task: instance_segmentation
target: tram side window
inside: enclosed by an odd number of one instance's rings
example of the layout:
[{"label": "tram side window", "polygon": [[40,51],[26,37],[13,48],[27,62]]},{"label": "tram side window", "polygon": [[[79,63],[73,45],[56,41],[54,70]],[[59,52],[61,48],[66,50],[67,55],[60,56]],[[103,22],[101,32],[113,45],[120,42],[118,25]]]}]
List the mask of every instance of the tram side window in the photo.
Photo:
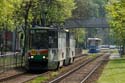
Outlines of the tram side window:
[{"label": "tram side window", "polygon": [[57,48],[57,36],[56,31],[50,31],[49,34],[49,48]]},{"label": "tram side window", "polygon": [[99,40],[96,40],[96,46],[100,45],[99,44]]}]

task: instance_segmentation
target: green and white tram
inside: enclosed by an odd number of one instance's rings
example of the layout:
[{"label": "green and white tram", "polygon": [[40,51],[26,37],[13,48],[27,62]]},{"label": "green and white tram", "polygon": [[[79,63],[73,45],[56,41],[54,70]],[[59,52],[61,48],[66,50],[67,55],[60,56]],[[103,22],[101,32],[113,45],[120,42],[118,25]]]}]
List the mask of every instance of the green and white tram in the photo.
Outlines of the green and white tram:
[{"label": "green and white tram", "polygon": [[26,62],[26,66],[25,64],[26,69],[31,70],[39,70],[43,69],[41,70],[52,69],[58,69],[58,68],[68,64],[73,63],[73,59],[75,55],[75,41],[73,37],[74,36],[69,33],[71,32],[66,32],[65,30],[59,29],[61,30],[55,29],[54,29],[46,27],[34,27],[36,28],[32,28],[28,30],[28,34],[27,45],[28,43],[26,54],[25,52]]}]

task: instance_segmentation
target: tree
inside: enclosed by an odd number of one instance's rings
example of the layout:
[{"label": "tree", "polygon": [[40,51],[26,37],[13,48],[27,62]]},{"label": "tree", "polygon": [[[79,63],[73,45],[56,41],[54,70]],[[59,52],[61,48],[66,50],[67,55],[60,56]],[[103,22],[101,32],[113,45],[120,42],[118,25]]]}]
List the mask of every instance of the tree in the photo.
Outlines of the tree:
[{"label": "tree", "polygon": [[73,11],[73,17],[75,18],[82,19],[86,19],[94,17],[101,17],[102,13],[104,13],[105,9],[104,11],[104,5],[105,7],[106,0],[75,0],[77,8]]},{"label": "tree", "polygon": [[86,33],[84,28],[79,28],[75,29],[70,30],[74,33],[76,42],[76,46],[77,48],[81,48],[86,47],[84,45],[85,39],[85,35]]},{"label": "tree", "polygon": [[7,27],[12,28],[14,23],[13,16],[13,12],[15,8],[14,7],[13,2],[15,1],[11,0],[7,1],[8,0],[1,0],[0,3],[0,9],[1,7],[0,12],[0,27],[6,29],[4,28],[9,28]]},{"label": "tree", "polygon": [[125,5],[125,1],[123,0],[109,0],[109,1],[106,7],[108,13],[107,16],[109,18],[109,22],[111,27],[114,32],[115,36],[116,37],[118,42],[119,42],[119,45],[122,45],[124,51],[125,47],[125,28],[124,30],[125,24],[125,9],[124,11]]},{"label": "tree", "polygon": [[[40,25],[42,24],[43,26],[45,22],[46,26],[49,26],[53,24],[54,23],[63,23],[64,21],[72,16],[72,12],[75,8],[75,4],[74,0],[67,0],[69,1],[65,0],[52,0],[49,2],[44,1],[40,1],[40,2],[38,1],[40,0],[36,1],[40,3],[38,3],[35,9],[33,9],[33,12],[36,12],[36,9],[41,12],[38,12],[38,14],[36,13],[34,17],[35,22],[41,21],[41,24],[39,24]],[[42,3],[42,7],[41,5]],[[36,22],[35,24],[37,24]]]},{"label": "tree", "polygon": [[[11,24],[15,25],[15,24],[19,26],[21,25],[25,25],[26,22],[29,25],[36,24],[37,26],[37,24],[41,26],[45,23],[42,21],[46,20],[47,25],[51,25],[51,24],[56,22],[57,23],[61,23],[65,21],[65,19],[67,19],[71,17],[72,15],[72,9],[73,11],[76,7],[75,8],[75,4],[74,0],[67,0],[69,1],[65,0],[1,0],[0,3],[0,8],[1,6],[0,13],[1,17],[0,18],[0,25],[3,25],[1,24],[6,23],[6,25],[13,25]],[[27,20],[27,21],[25,20],[26,18]]]},{"label": "tree", "polygon": [[105,17],[106,13],[105,10],[105,6],[107,2],[107,0],[93,0],[94,3],[98,5],[98,17]]}]

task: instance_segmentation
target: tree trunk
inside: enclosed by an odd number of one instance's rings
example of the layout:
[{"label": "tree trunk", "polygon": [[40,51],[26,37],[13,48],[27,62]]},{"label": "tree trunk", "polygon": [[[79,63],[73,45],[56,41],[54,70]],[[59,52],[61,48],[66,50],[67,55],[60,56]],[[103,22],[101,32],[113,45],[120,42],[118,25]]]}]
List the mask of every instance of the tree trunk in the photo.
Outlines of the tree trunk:
[{"label": "tree trunk", "polygon": [[27,49],[26,50],[27,46],[28,42],[27,44],[28,38],[28,37],[27,33],[28,35],[27,31],[28,23],[28,19],[29,11],[31,7],[31,0],[30,0],[29,4],[28,2],[25,8],[25,13],[26,11],[24,18],[25,22],[24,27],[24,33],[25,37],[24,41],[23,54],[22,55],[24,56]]}]

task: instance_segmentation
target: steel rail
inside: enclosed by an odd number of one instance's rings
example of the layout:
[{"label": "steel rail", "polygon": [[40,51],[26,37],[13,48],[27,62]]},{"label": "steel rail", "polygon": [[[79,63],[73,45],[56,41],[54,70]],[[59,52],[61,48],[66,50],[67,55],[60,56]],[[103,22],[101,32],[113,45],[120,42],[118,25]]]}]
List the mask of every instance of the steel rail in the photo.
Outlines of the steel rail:
[{"label": "steel rail", "polygon": [[76,67],[70,71],[64,74],[53,80],[48,83],[58,83],[58,82],[66,77],[76,71],[82,67],[83,67],[93,61],[99,57],[101,56],[97,56],[97,57],[90,59],[86,61],[82,64]]},{"label": "steel rail", "polygon": [[85,83],[85,82],[96,70],[101,66],[102,62],[100,63],[93,68],[88,74],[80,83]]},{"label": "steel rail", "polygon": [[[85,83],[92,75],[101,65],[103,62],[108,61],[108,59],[104,59],[100,61],[100,63],[95,66],[88,74],[80,83]],[[103,58],[106,58],[108,57],[108,55],[105,57]]]}]

